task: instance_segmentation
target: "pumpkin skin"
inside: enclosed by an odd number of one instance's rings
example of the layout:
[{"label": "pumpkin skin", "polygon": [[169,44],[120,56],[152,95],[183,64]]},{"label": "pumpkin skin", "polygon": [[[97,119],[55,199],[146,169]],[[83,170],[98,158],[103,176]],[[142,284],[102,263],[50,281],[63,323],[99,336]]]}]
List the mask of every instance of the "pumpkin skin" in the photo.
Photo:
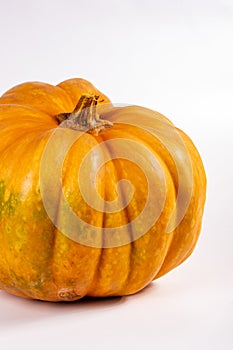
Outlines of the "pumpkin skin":
[{"label": "pumpkin skin", "polygon": [[[39,177],[41,160],[47,144],[58,124],[57,116],[63,113],[71,113],[83,94],[98,95],[100,103],[103,107],[110,104],[110,100],[90,83],[85,80],[76,78],[64,81],[56,86],[37,82],[24,83],[9,90],[0,99],[0,230],[0,288],[10,293],[27,298],[51,301],[70,301],[79,299],[85,296],[119,296],[132,294],[142,289],[155,279],[163,275],[179,265],[192,253],[200,233],[206,193],[206,178],[204,168],[199,153],[188,136],[180,130],[176,129],[182,139],[189,154],[192,166],[192,193],[185,215],[177,227],[168,234],[166,230],[169,220],[174,209],[179,185],[176,166],[168,150],[148,132],[134,125],[127,125],[121,122],[123,113],[131,113],[137,118],[140,114],[140,107],[127,107],[111,111],[103,109],[101,116],[113,122],[113,127],[102,130],[97,134],[83,132],[81,137],[73,144],[65,158],[62,171],[63,192],[74,212],[87,222],[97,227],[111,228],[127,224],[138,216],[146,202],[147,192],[145,175],[132,161],[121,159],[113,159],[105,164],[98,172],[94,162],[89,170],[91,174],[97,174],[95,187],[100,196],[106,201],[113,201],[117,196],[117,184],[120,179],[128,179],[136,189],[132,202],[120,212],[112,213],[96,210],[86,203],[77,186],[77,176],[82,160],[91,149],[102,142],[118,138],[131,140],[148,147],[158,160],[163,171],[166,183],[166,196],[162,212],[155,224],[141,237],[134,239],[134,232],[127,232],[131,239],[129,243],[113,247],[90,246],[82,244],[72,239],[59,230],[50,219],[44,207],[40,191],[40,181]],[[69,138],[68,129],[63,128],[63,138]],[[55,152],[59,154],[61,145],[57,144]],[[102,241],[106,239],[103,230]],[[60,214],[58,202],[58,219]],[[166,118],[155,112],[161,118]]]}]

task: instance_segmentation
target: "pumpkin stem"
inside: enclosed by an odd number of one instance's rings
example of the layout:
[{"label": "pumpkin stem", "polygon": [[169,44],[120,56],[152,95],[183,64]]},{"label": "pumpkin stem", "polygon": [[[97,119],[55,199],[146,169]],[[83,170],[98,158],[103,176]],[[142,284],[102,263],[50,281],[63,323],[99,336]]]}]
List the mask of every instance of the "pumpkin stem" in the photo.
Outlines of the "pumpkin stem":
[{"label": "pumpkin stem", "polygon": [[58,120],[62,127],[69,128],[90,133],[96,135],[102,130],[113,126],[113,123],[107,120],[101,119],[96,110],[96,106],[98,102],[99,96],[95,95],[87,94],[83,94],[77,104],[73,112],[69,113],[62,113],[56,116],[57,121]]}]

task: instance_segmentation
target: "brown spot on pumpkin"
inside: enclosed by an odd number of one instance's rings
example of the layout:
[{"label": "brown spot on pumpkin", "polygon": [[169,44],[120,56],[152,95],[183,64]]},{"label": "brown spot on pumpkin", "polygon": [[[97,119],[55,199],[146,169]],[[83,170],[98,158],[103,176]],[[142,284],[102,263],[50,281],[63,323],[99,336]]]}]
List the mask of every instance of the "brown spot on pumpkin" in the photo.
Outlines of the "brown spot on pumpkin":
[{"label": "brown spot on pumpkin", "polygon": [[74,290],[65,289],[60,291],[59,290],[58,295],[61,300],[62,302],[62,300],[67,301],[71,301],[76,300],[82,298],[82,296],[76,293]]}]

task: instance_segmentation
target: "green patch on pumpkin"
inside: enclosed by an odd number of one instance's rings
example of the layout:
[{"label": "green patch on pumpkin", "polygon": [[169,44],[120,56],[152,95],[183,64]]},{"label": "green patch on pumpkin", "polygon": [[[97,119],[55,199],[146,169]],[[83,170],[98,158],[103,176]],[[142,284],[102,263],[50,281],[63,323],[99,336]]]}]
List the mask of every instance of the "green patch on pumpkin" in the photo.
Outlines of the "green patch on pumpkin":
[{"label": "green patch on pumpkin", "polygon": [[16,208],[19,201],[19,197],[17,194],[11,193],[10,194],[6,200],[5,196],[6,198],[6,188],[4,180],[0,180],[0,219],[4,216],[10,216],[14,214],[15,212],[15,208]]}]

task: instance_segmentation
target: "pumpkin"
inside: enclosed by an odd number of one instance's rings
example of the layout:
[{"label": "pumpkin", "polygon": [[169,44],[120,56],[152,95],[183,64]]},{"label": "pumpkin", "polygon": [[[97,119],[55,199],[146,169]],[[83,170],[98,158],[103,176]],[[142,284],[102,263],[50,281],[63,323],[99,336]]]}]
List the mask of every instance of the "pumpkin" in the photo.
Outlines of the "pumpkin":
[{"label": "pumpkin", "polygon": [[200,233],[206,192],[206,176],[201,158],[190,138],[159,113],[137,106],[114,106],[107,97],[86,80],[76,78],[64,81],[56,86],[38,82],[23,83],[7,91],[0,99],[0,289],[21,297],[51,301],[72,301],[86,296],[119,296],[132,294],[142,289],[155,279],[165,274],[179,265],[192,253]]}]

